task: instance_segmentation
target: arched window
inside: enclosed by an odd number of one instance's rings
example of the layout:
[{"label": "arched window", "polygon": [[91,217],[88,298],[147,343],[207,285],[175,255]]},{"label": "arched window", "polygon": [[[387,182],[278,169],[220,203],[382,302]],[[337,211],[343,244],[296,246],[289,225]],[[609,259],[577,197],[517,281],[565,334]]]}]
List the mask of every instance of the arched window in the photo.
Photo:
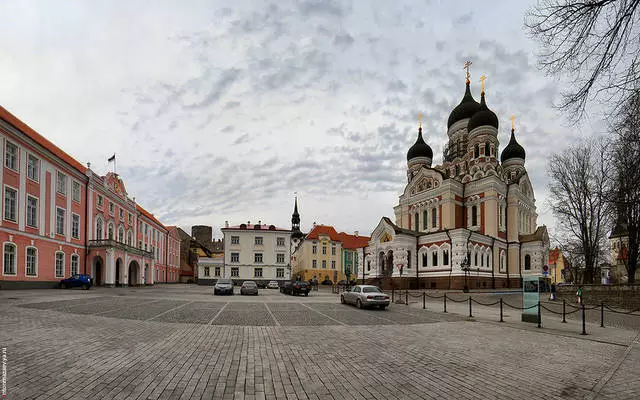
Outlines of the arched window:
[{"label": "arched window", "polygon": [[474,147],[474,158],[479,158],[480,154],[479,148],[479,144],[476,144]]},{"label": "arched window", "polygon": [[484,154],[487,158],[490,154],[490,143],[487,141],[485,144]]},{"label": "arched window", "polygon": [[480,256],[480,264],[481,262],[480,266],[483,267],[485,266],[485,256],[483,252]]},{"label": "arched window", "polygon": [[17,261],[16,252],[16,245],[12,243],[5,243],[4,245],[3,270],[3,274],[8,275],[16,275],[17,271],[16,265]]},{"label": "arched window", "polygon": [[428,265],[428,255],[426,252],[422,254],[422,267],[427,267]]},{"label": "arched window", "polygon": [[103,238],[103,222],[101,218],[98,218],[96,222],[96,235],[95,239],[98,240],[104,239]]},{"label": "arched window", "polygon": [[524,269],[527,270],[531,270],[531,257],[528,253],[524,258]]},{"label": "arched window", "polygon": [[436,208],[432,208],[431,213],[432,224],[432,228],[437,228],[437,210]]},{"label": "arched window", "polygon": [[419,214],[417,213],[415,213],[414,219],[415,231],[419,231]]},{"label": "arched window", "polygon": [[448,266],[449,264],[449,251],[445,249],[444,251],[443,249],[443,264],[444,266]]},{"label": "arched window", "polygon": [[109,223],[108,228],[108,239],[112,240],[114,237],[114,227],[112,223]]},{"label": "arched window", "polygon": [[79,255],[77,254],[73,254],[71,257],[71,275],[78,274],[79,272]]},{"label": "arched window", "polygon": [[455,174],[456,176],[460,175],[460,169],[459,165],[456,165],[455,168]]},{"label": "arched window", "polygon": [[475,252],[474,253],[474,264],[472,265],[477,266],[478,264],[478,255],[477,251]]},{"label": "arched window", "polygon": [[477,206],[473,205],[471,211],[472,215],[471,216],[471,225],[473,226],[477,226],[478,221],[477,214]]},{"label": "arched window", "polygon": [[131,246],[132,244],[132,232],[129,230],[127,233],[127,245]]},{"label": "arched window", "polygon": [[121,225],[118,230],[118,242],[123,243],[124,243],[124,229]]},{"label": "arched window", "polygon": [[37,276],[37,248],[33,247],[26,247],[26,276]]},{"label": "arched window", "polygon": [[433,251],[432,254],[432,266],[438,266],[438,255],[437,251]]},{"label": "arched window", "polygon": [[428,214],[427,210],[424,210],[423,213],[423,229],[426,230],[428,229]]}]

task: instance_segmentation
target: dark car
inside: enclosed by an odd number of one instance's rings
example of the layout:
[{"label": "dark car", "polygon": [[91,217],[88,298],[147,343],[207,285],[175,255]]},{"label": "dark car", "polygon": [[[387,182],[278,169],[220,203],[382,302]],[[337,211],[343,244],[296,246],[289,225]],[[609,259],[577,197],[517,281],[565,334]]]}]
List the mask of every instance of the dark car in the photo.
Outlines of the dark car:
[{"label": "dark car", "polygon": [[307,297],[310,291],[310,287],[307,282],[299,281],[293,281],[295,282],[291,282],[291,285],[287,286],[285,293],[292,295],[301,294],[302,294]]},{"label": "dark car", "polygon": [[214,295],[220,295],[227,294],[232,295],[234,294],[233,283],[230,279],[219,279],[214,286]]},{"label": "dark car", "polygon": [[323,285],[331,285],[334,283],[331,280],[327,279],[323,281],[320,283]]},{"label": "dark car", "polygon": [[281,293],[285,293],[285,294],[289,292],[289,289],[293,282],[289,281],[285,281],[279,288]]},{"label": "dark car", "polygon": [[89,290],[92,285],[90,276],[87,274],[75,274],[67,278],[60,281],[60,288],[64,289],[66,288],[81,287],[86,290]]}]

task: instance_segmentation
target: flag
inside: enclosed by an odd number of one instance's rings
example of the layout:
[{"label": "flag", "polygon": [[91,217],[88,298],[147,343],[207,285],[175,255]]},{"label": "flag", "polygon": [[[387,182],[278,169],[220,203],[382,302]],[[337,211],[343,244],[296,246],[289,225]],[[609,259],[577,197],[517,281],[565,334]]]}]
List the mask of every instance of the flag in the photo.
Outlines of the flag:
[{"label": "flag", "polygon": [[116,158],[115,152],[114,155],[108,159],[108,163],[109,162],[115,161],[115,156]]}]

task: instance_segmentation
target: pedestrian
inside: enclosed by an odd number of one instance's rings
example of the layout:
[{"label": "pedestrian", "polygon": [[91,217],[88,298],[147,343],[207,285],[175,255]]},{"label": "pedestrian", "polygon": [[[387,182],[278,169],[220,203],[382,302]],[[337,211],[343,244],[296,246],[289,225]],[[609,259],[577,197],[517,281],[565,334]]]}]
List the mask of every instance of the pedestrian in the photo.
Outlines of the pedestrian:
[{"label": "pedestrian", "polygon": [[315,291],[318,291],[318,280],[316,276],[314,276],[313,281],[313,286]]},{"label": "pedestrian", "polygon": [[577,298],[577,302],[578,304],[582,304],[582,296],[583,290],[581,286],[579,286],[577,292],[576,291]]},{"label": "pedestrian", "polygon": [[556,296],[555,298],[556,287],[554,282],[553,284],[552,282],[550,292],[551,290],[550,299],[551,301],[555,300]]}]

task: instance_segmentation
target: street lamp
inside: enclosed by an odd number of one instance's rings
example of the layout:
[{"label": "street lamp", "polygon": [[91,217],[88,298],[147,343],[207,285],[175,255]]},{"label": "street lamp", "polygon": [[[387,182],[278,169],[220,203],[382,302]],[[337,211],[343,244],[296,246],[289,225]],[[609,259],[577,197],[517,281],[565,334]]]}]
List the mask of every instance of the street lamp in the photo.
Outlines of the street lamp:
[{"label": "street lamp", "polygon": [[461,268],[464,272],[464,276],[465,280],[463,291],[465,293],[469,292],[469,288],[467,284],[467,275],[470,269],[470,254],[468,251],[467,254],[464,260],[460,263]]}]

